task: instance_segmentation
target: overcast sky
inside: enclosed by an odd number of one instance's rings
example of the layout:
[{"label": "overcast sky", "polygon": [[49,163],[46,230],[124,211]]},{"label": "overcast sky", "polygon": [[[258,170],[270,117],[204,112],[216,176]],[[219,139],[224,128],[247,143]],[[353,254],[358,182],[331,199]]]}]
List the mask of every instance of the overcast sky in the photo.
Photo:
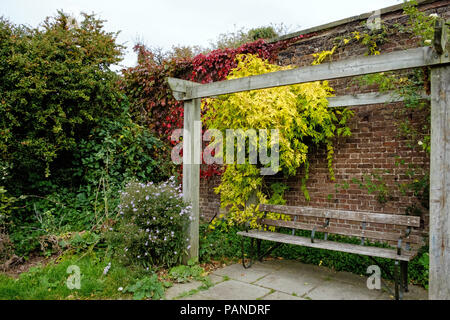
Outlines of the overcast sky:
[{"label": "overcast sky", "polygon": [[193,45],[208,46],[210,42],[216,39],[219,34],[238,30],[243,27],[247,29],[266,25],[283,23],[292,32],[375,10],[402,2],[402,0],[291,0],[225,0],[221,1],[207,0],[99,0],[0,0],[0,15],[5,17],[17,24],[26,24],[34,27],[41,23],[45,17],[55,14],[58,9],[78,17],[79,12],[96,13],[101,18],[108,21],[105,26],[108,31],[122,31],[117,40],[128,47],[123,63],[123,67],[135,65],[136,57],[132,50],[133,45],[139,40],[150,46],[158,46],[168,50],[174,45]]}]

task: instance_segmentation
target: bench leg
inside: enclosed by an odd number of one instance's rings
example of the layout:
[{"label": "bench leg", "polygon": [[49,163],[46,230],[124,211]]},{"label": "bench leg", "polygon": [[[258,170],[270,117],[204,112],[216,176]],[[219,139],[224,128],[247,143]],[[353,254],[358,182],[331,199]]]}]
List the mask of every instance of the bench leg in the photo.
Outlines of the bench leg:
[{"label": "bench leg", "polygon": [[400,264],[398,260],[395,260],[394,272],[395,288],[395,300],[402,300],[403,298],[403,290],[404,286],[403,279],[403,272],[401,272],[401,276],[399,271],[400,267]]},{"label": "bench leg", "polygon": [[245,269],[249,268],[251,267],[253,263],[254,249],[254,243],[255,239],[253,238],[251,238],[250,249],[249,256],[249,260],[250,260],[248,264],[245,263],[245,247],[244,242],[245,244],[245,239],[246,238],[242,237],[241,247],[242,257],[242,264]]},{"label": "bench leg", "polygon": [[408,276],[408,262],[406,261],[401,261],[402,282],[403,288],[405,292],[407,292],[409,291],[408,286],[408,281],[409,283]]},{"label": "bench leg", "polygon": [[257,246],[257,250],[256,255],[257,259],[261,262],[263,261],[263,256],[259,253],[261,253],[261,239],[257,239],[256,242]]}]

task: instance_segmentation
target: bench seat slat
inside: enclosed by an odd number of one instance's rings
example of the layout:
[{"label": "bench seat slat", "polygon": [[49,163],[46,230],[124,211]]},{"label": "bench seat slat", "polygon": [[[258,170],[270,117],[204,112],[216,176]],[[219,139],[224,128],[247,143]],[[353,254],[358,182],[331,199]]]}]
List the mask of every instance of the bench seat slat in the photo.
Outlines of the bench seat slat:
[{"label": "bench seat slat", "polygon": [[420,227],[420,217],[416,216],[397,215],[393,214],[376,213],[357,211],[350,211],[331,209],[306,207],[260,204],[259,207],[259,211],[268,212],[280,213],[289,215],[306,216],[347,220],[363,222],[400,225],[415,227]]},{"label": "bench seat slat", "polygon": [[357,254],[369,256],[393,259],[403,261],[410,261],[418,253],[414,250],[408,251],[403,251],[401,255],[397,255],[396,249],[392,249],[373,247],[337,242],[317,239],[312,243],[310,238],[272,232],[257,230],[251,230],[247,232],[244,231],[236,233],[242,236],[250,237],[258,239],[279,242],[289,244],[299,245],[309,247]]},{"label": "bench seat slat", "polygon": [[[370,238],[373,239],[384,240],[397,241],[399,237],[405,235],[400,233],[392,232],[384,232],[371,230],[353,229],[333,226],[329,226],[325,228],[321,226],[313,224],[305,223],[294,221],[275,220],[267,219],[262,219],[260,222],[265,225],[278,227],[295,228],[293,229],[307,230],[311,231],[315,226],[317,232],[327,232],[333,234],[337,234],[349,236]],[[420,243],[421,239],[418,235],[410,235],[409,237],[403,239],[404,242],[415,243]]]}]

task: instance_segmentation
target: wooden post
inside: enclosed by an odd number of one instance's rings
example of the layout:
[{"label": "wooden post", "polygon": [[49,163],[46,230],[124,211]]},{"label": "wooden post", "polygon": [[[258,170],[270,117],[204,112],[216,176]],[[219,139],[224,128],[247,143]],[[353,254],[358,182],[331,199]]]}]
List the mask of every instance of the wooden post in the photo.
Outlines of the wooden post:
[{"label": "wooden post", "polygon": [[429,255],[430,259],[429,274],[429,299],[450,299],[450,65],[432,68],[431,75],[431,147],[430,180],[430,232]]},{"label": "wooden post", "polygon": [[198,259],[199,239],[199,196],[200,174],[200,160],[201,138],[201,125],[199,126],[201,119],[200,107],[201,99],[193,99],[184,102],[184,125],[183,148],[183,183],[182,187],[184,200],[192,205],[192,217],[187,228],[187,236],[189,240],[189,246],[188,253],[184,260],[186,263],[190,258]]}]

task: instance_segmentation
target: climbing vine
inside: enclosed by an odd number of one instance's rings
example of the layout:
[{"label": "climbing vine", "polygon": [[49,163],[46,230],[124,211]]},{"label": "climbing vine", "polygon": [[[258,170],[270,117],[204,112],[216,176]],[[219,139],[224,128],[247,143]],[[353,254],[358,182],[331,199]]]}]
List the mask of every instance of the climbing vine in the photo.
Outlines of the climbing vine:
[{"label": "climbing vine", "polygon": [[[430,68],[418,68],[399,72],[384,72],[357,77],[351,82],[360,86],[376,86],[379,92],[390,93],[394,96],[402,98],[404,107],[395,110],[397,122],[398,137],[404,139],[409,147],[421,151],[430,152],[430,104],[423,96],[430,93]],[[381,51],[380,47],[389,41],[390,36],[401,33],[409,35],[416,40],[418,45],[432,45],[434,35],[434,25],[438,16],[437,14],[427,14],[417,9],[417,2],[413,0],[405,3],[404,10],[408,22],[404,25],[398,23],[390,24],[382,23],[377,30],[354,31],[349,35],[335,38],[332,49],[315,54],[315,60],[312,64],[318,64],[331,59],[337,49],[356,42],[363,44],[367,47],[366,55],[378,55]],[[417,198],[421,207],[427,208],[428,204],[429,175],[412,164],[407,164],[402,160],[396,159],[396,167],[406,167],[406,175],[411,181],[407,183],[398,184],[399,192],[404,195],[409,191]],[[381,175],[375,171],[364,177],[363,181],[353,178],[352,182],[371,193],[375,193],[379,203],[383,204],[390,200],[389,191]],[[411,121],[412,111],[423,114],[424,121],[418,126]],[[420,214],[421,212],[417,205],[413,205],[407,208],[407,214]],[[336,187],[345,189],[346,181],[343,186],[337,184]]]},{"label": "climbing vine", "polygon": [[[245,131],[251,129],[279,129],[279,173],[285,176],[294,176],[300,167],[309,168],[308,153],[313,145],[326,145],[328,151],[330,179],[335,180],[332,166],[333,148],[333,139],[340,136],[350,136],[350,131],[345,122],[354,114],[350,110],[328,108],[328,97],[332,96],[333,89],[329,86],[327,81],[317,82],[309,83],[229,94],[212,99],[206,99],[202,106],[205,112],[205,124],[207,128],[220,130],[224,137],[227,129],[241,129]],[[215,191],[220,194],[222,207],[228,209],[228,220],[230,224],[248,222],[254,227],[258,215],[257,210],[257,204],[250,203],[251,197],[255,197],[256,203],[267,203],[275,199],[268,199],[267,187],[263,178],[260,174],[260,167],[251,163],[246,154],[245,163],[239,164],[227,164],[220,185]],[[233,79],[293,68],[275,65],[255,55],[236,55],[237,66],[229,73],[227,79]],[[303,181],[303,187],[305,198],[309,199],[306,187],[307,175]],[[259,150],[260,146],[258,140],[254,140],[255,149]],[[272,136],[268,132],[267,141],[272,141]]]},{"label": "climbing vine", "polygon": [[[261,39],[253,42],[244,44],[237,48],[217,49],[205,54],[200,54],[192,58],[182,57],[172,57],[168,59],[159,59],[156,53],[142,45],[136,45],[134,49],[138,54],[138,62],[137,66],[122,70],[123,78],[121,82],[121,88],[129,97],[132,107],[131,113],[134,119],[141,124],[149,127],[163,140],[172,145],[178,143],[170,140],[171,133],[174,129],[183,127],[183,102],[175,100],[167,81],[168,76],[203,83],[225,80],[232,69],[236,67],[236,56],[242,54],[253,54],[271,62],[275,62],[278,52],[299,39],[313,36],[314,34],[308,35],[302,35],[289,39],[272,43],[268,43]],[[201,177],[203,178],[221,174],[221,168],[215,165],[202,166]],[[179,169],[181,175],[181,167]]]}]

